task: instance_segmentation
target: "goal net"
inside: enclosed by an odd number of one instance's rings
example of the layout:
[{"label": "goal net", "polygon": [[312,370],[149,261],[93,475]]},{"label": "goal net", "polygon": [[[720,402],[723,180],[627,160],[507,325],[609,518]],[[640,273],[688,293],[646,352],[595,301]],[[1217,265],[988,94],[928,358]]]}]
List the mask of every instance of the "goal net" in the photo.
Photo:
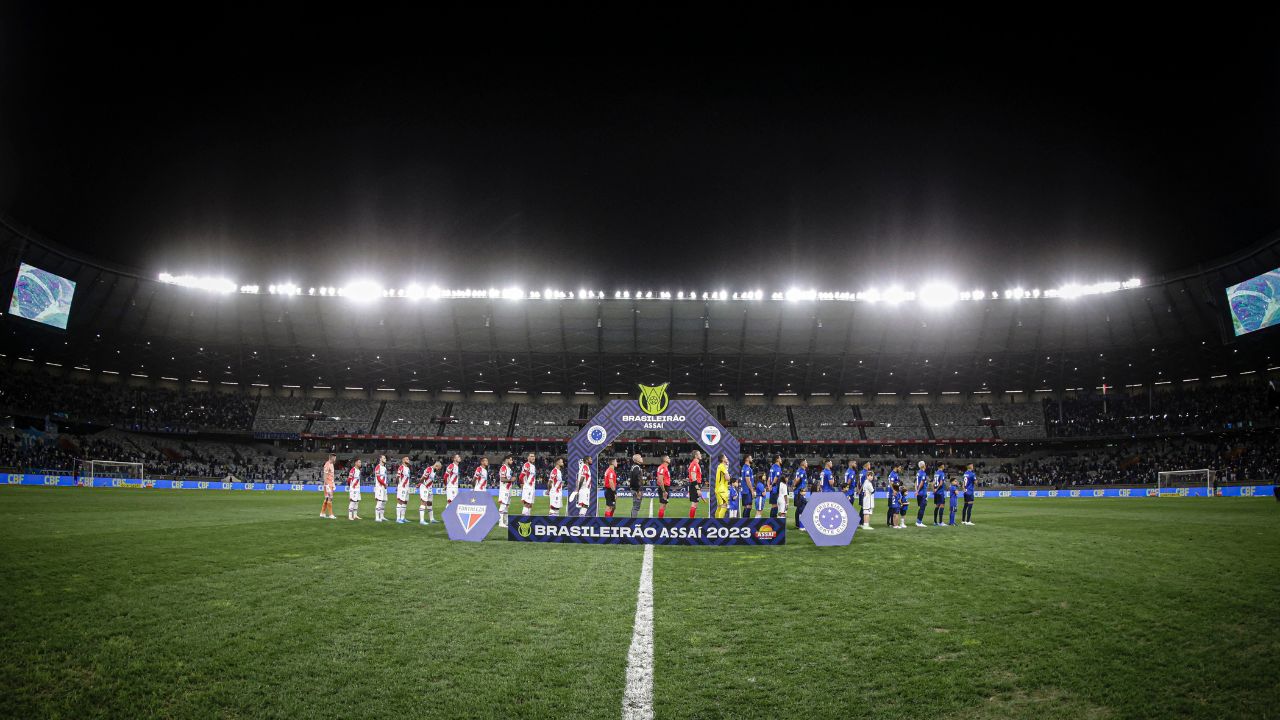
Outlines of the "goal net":
[{"label": "goal net", "polygon": [[1207,495],[1213,496],[1217,481],[1217,472],[1209,469],[1195,469],[1191,470],[1161,471],[1157,476],[1157,486],[1159,490],[1183,488],[1204,488]]},{"label": "goal net", "polygon": [[112,478],[146,480],[144,466],[142,462],[130,462],[87,459],[77,461],[77,469],[81,480],[92,480],[102,478]]}]

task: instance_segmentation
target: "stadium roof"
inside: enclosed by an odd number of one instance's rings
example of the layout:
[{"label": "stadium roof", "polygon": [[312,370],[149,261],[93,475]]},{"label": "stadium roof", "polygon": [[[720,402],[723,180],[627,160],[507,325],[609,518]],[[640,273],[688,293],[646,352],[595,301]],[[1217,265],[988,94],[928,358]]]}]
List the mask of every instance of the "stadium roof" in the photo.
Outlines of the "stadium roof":
[{"label": "stadium roof", "polygon": [[1280,237],[1270,238],[1221,261],[1122,291],[1070,300],[1045,298],[992,302],[961,302],[939,310],[916,303],[726,300],[585,299],[513,302],[498,298],[356,303],[329,297],[211,292],[167,284],[78,255],[7,222],[0,231],[10,264],[1,282],[10,287],[20,260],[76,281],[76,295],[66,333],[7,315],[3,316],[4,358],[129,375],[231,384],[310,387],[585,393],[631,392],[636,382],[671,381],[673,391],[700,394],[795,393],[799,396],[956,391],[1066,389],[1200,379],[1266,369],[1280,357],[1277,329],[1234,338],[1223,288],[1280,266]]}]

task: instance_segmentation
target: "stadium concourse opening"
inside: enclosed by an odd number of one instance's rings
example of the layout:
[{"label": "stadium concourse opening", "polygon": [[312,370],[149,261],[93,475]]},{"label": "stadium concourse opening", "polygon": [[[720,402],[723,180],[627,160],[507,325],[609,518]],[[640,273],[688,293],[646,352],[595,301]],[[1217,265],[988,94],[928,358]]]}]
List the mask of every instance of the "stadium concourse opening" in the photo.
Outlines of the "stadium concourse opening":
[{"label": "stadium concourse opening", "polygon": [[[584,427],[570,439],[566,450],[570,463],[579,463],[590,457],[592,484],[599,477],[600,453],[627,431],[684,432],[708,455],[706,471],[712,477],[721,455],[725,455],[731,474],[740,464],[740,444],[737,438],[731,435],[702,404],[694,400],[669,401],[666,393],[667,383],[659,386],[641,386],[640,399],[612,400],[587,421]],[[588,515],[596,516],[598,503],[597,492],[592,489]],[[716,510],[715,493],[710,493],[711,512]]]}]

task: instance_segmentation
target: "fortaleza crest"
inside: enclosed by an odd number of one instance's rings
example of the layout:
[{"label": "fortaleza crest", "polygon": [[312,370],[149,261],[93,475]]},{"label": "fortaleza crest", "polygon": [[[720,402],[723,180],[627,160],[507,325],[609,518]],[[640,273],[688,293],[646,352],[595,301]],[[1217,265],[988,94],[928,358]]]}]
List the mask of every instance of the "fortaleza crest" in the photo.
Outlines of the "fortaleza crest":
[{"label": "fortaleza crest", "polygon": [[650,386],[640,385],[639,407],[645,415],[659,415],[667,409],[669,402],[667,392],[668,382],[658,386]]}]

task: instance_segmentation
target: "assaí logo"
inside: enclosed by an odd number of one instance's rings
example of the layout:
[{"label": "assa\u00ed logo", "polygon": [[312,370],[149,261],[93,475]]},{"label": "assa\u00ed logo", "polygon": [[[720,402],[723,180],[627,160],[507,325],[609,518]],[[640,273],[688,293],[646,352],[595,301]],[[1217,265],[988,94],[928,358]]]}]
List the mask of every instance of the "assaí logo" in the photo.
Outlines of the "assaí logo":
[{"label": "assa\u00ed logo", "polygon": [[758,529],[755,534],[756,539],[765,540],[770,540],[776,537],[777,533],[770,524],[765,524]]}]

